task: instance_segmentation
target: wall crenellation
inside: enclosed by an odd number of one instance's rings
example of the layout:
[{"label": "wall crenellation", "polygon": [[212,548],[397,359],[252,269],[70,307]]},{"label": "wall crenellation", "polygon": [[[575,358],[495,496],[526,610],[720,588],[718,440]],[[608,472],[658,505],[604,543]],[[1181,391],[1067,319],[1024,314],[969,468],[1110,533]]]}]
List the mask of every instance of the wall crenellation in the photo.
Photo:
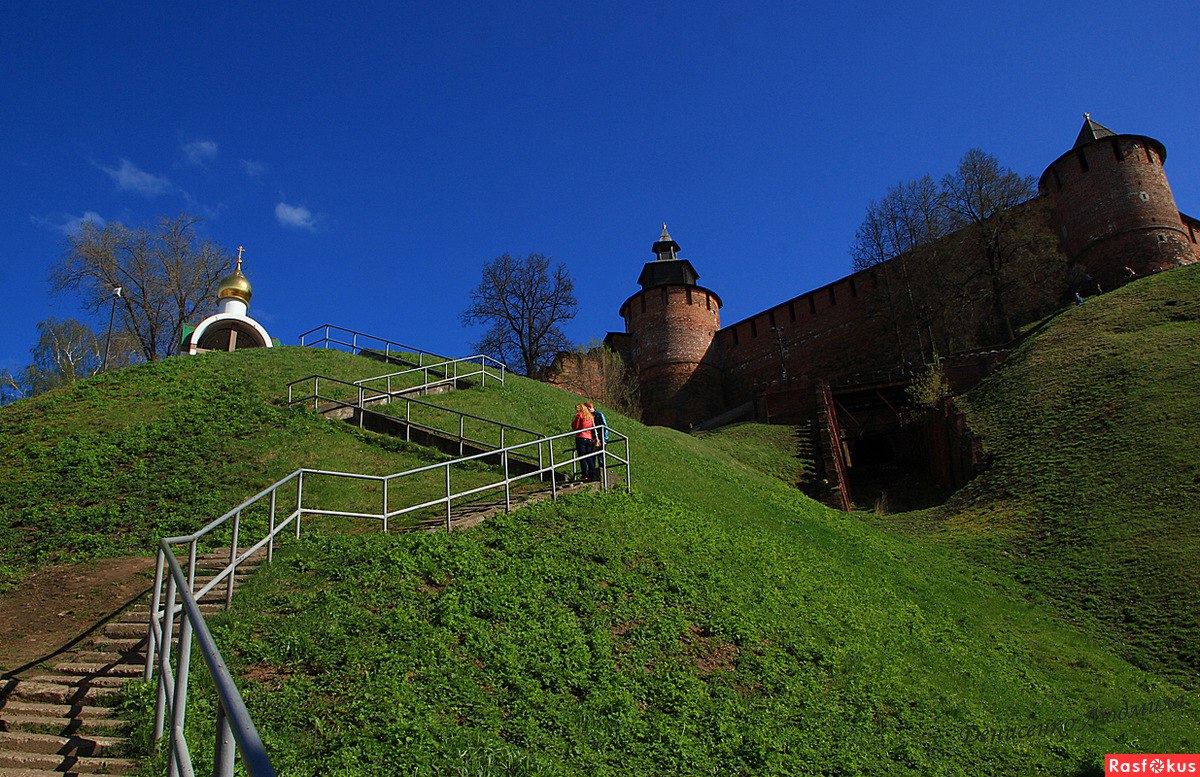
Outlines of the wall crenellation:
[{"label": "wall crenellation", "polygon": [[[619,308],[626,332],[609,334],[606,340],[638,373],[645,422],[685,429],[765,395],[800,397],[795,410],[800,416],[815,409],[806,405],[821,382],[847,382],[863,376],[908,373],[937,353],[948,354],[994,345],[1001,340],[986,303],[943,300],[934,285],[925,299],[898,306],[894,289],[918,267],[918,258],[906,254],[793,297],[722,328],[719,295],[697,284],[699,275],[664,227],[652,250],[657,258],[646,263],[638,279],[641,288]],[[1131,268],[1138,276],[1200,261],[1200,220],[1179,213],[1164,170],[1166,147],[1148,136],[1115,133],[1087,117],[1073,147],[1049,165],[1039,180],[1038,196],[1010,213],[1028,229],[1045,235],[1047,245],[1057,243],[1063,255],[1054,266],[1013,263],[1007,283],[1015,299],[1004,302],[1018,320],[1035,320],[1069,296],[1071,264],[1092,288],[1110,289],[1128,280]],[[952,263],[935,268],[954,282],[980,275],[977,268],[958,268]],[[953,247],[963,245],[970,227],[937,241]]]}]

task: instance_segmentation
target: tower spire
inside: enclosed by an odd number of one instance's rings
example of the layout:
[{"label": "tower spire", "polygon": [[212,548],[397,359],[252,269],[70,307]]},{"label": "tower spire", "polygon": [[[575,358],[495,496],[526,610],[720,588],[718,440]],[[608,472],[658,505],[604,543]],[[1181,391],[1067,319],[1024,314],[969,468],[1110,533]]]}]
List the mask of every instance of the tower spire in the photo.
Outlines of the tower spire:
[{"label": "tower spire", "polygon": [[662,232],[658,240],[652,246],[652,250],[657,256],[657,260],[673,260],[678,259],[678,254],[680,247],[677,242],[673,240],[668,231],[666,223],[664,221]]}]

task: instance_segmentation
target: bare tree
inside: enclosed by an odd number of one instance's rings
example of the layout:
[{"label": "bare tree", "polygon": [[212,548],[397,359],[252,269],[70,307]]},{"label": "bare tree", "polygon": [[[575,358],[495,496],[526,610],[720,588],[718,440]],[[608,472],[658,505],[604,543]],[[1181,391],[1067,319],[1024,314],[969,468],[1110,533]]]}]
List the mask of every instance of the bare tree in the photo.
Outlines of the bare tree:
[{"label": "bare tree", "polygon": [[198,217],[182,214],[174,218],[163,218],[153,227],[131,228],[116,222],[101,227],[86,222],[78,234],[68,238],[66,252],[51,274],[52,286],[56,292],[71,290],[81,294],[86,308],[96,313],[112,300],[113,287],[124,289],[117,308],[123,329],[135,338],[145,359],[152,362],[177,352],[184,323],[215,310],[214,292],[218,281],[233,267],[230,254],[214,242],[197,237]]},{"label": "bare tree", "polygon": [[941,193],[932,178],[926,176],[920,179],[901,183],[889,189],[881,200],[871,202],[850,250],[855,270],[877,268],[881,275],[899,358],[908,362],[905,332],[910,325],[916,329],[911,334],[923,359],[931,359],[939,350],[932,326],[938,309],[934,299],[941,296],[930,286],[938,285],[944,277],[938,241],[950,232]]},{"label": "bare tree", "polygon": [[1010,169],[1002,167],[996,157],[977,149],[971,149],[962,158],[957,169],[942,179],[945,207],[959,225],[975,227],[975,243],[989,283],[993,319],[1001,334],[1011,340],[1015,335],[1005,299],[1008,282],[1006,270],[1018,253],[1033,248],[1028,230],[1019,229],[1017,206],[1033,197],[1036,191],[1034,177],[1021,176]]},{"label": "bare tree", "polygon": [[490,328],[474,346],[482,352],[493,354],[510,365],[520,364],[525,375],[532,376],[551,363],[556,353],[569,349],[572,345],[560,327],[575,316],[577,305],[571,277],[562,263],[551,269],[551,259],[541,254],[532,254],[521,260],[506,253],[484,265],[482,283],[472,292],[470,307],[460,315],[464,325],[485,324]]},{"label": "bare tree", "polygon": [[[0,372],[0,404],[28,397],[71,384],[95,374],[101,369],[105,339],[96,333],[86,323],[73,319],[62,320],[52,317],[38,323],[38,339],[30,351],[34,361],[14,374],[7,370]],[[132,357],[131,346],[137,348],[123,333],[115,333],[108,366],[124,366],[130,363]]]}]

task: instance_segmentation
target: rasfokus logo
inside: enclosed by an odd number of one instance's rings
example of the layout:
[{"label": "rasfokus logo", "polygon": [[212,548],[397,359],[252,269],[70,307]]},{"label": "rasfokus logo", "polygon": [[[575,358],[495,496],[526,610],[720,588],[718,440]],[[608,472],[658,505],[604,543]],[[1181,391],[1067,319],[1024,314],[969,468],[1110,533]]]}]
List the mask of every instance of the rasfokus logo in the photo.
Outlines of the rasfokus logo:
[{"label": "rasfokus logo", "polygon": [[1200,775],[1200,754],[1107,754],[1105,758],[1105,775],[1125,775],[1129,774],[1150,775],[1176,775],[1185,774]]}]

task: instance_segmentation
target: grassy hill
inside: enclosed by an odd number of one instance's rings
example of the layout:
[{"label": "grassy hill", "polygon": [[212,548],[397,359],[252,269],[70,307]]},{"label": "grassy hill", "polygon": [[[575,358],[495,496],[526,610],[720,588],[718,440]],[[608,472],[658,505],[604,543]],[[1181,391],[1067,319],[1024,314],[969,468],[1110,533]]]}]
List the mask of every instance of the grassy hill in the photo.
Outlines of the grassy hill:
[{"label": "grassy hill", "polygon": [[[702,439],[607,414],[633,440],[633,495],[581,495],[520,510],[459,534],[343,534],[316,526],[301,543],[289,542],[213,625],[281,774],[663,774],[1096,774],[1105,752],[1195,752],[1200,711],[1185,676],[1133,665],[1087,624],[1072,624],[1009,569],[982,562],[947,535],[986,531],[967,509],[997,503],[997,485],[963,495],[957,523],[921,516],[937,533],[902,531],[827,509],[789,487],[786,435],[750,428]],[[0,452],[16,489],[3,495],[5,563],[12,579],[56,553],[56,535],[70,536],[73,555],[126,552],[165,532],[194,528],[299,465],[393,472],[433,455],[274,403],[282,383],[316,371],[362,378],[380,367],[342,354],[283,349],[181,360],[124,371],[72,390],[0,410]],[[542,432],[566,429],[577,397],[542,384],[512,377],[504,386],[455,392],[434,401]],[[192,713],[192,725],[210,726],[211,713]],[[193,698],[212,704],[202,687]]]},{"label": "grassy hill", "polygon": [[435,452],[327,422],[311,413],[285,407],[286,383],[317,372],[350,381],[386,372],[379,363],[340,352],[298,348],[280,348],[138,365],[0,408],[0,565],[0,591],[15,584],[31,570],[47,564],[134,553],[151,553],[158,537],[191,532],[294,469],[312,465],[379,475],[446,458]]},{"label": "grassy hill", "polygon": [[1134,663],[1168,673],[1194,689],[1200,669],[1200,565],[1200,386],[1200,267],[1194,266],[1147,278],[1060,314],[1049,329],[1019,348],[1000,371],[961,402],[994,457],[994,467],[953,498],[945,508],[910,517],[907,524],[1028,585],[1032,601],[1044,600]]}]

